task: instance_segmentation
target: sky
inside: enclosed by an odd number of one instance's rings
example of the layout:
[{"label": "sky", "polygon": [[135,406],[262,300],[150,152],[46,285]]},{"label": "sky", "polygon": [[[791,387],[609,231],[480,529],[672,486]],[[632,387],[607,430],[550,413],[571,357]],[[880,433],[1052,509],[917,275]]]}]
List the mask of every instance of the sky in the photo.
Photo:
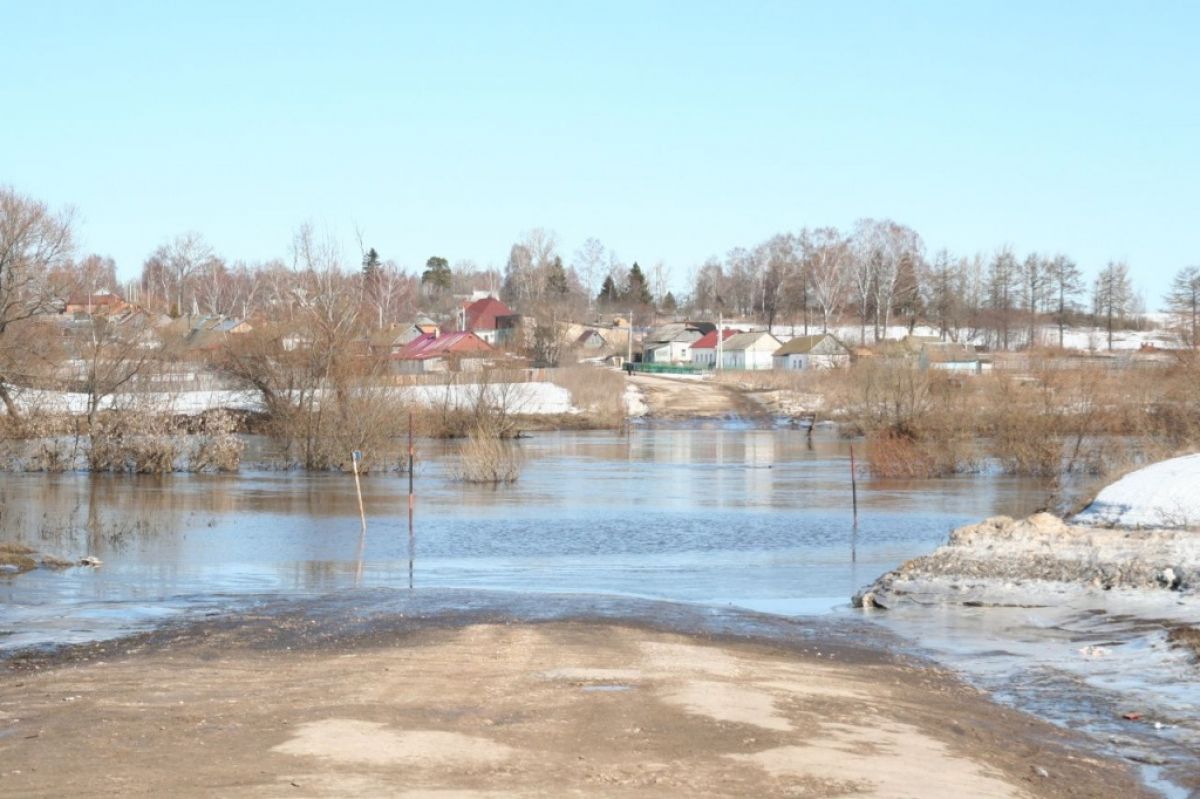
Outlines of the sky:
[{"label": "sky", "polygon": [[678,290],[705,259],[805,226],[849,227],[861,217],[889,217],[919,231],[929,252],[1066,252],[1091,276],[1110,259],[1124,259],[1152,310],[1179,268],[1200,262],[1200,71],[1198,2],[1125,2],[579,2],[38,2],[0,0],[0,183],[53,205],[75,207],[80,250],[115,257],[121,278],[133,278],[153,248],[186,231],[198,231],[228,261],[286,258],[294,230],[306,220],[340,242],[348,265],[360,261],[357,232],[386,259],[417,269],[432,255],[502,267],[512,243],[533,227],[554,231],[567,262],[587,237],[596,237],[626,262],[665,263]]}]

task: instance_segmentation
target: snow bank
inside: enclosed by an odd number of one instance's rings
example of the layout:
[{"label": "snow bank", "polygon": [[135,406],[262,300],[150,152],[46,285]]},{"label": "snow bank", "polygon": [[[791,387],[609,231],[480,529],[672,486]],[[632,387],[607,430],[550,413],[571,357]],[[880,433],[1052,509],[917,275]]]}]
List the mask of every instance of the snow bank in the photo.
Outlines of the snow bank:
[{"label": "snow bank", "polygon": [[1131,473],[1103,489],[1085,509],[1072,520],[1078,524],[1095,525],[1112,525],[1124,527],[1166,527],[1171,528],[1200,526],[1200,454],[1193,454],[1156,463]]},{"label": "snow bank", "polygon": [[[529,415],[559,415],[579,412],[572,404],[571,395],[566,389],[548,382],[467,384],[434,386],[395,387],[397,398],[428,406],[472,407],[477,403],[482,391],[490,403],[503,404],[509,413]],[[253,391],[204,390],[200,391],[150,392],[114,395],[101,402],[101,409],[145,409],[176,414],[192,415],[216,408],[252,411],[263,410],[259,394]],[[83,414],[87,411],[87,395],[83,393],[46,391],[29,389],[20,391],[14,399],[23,412],[37,410],[53,413]]]},{"label": "snow bank", "polygon": [[644,395],[639,387],[629,382],[625,388],[624,399],[627,416],[632,418],[643,417],[648,414],[649,408],[644,399]]},{"label": "snow bank", "polygon": [[1052,515],[1041,513],[1019,521],[1003,516],[954,530],[948,543],[930,555],[914,559],[882,577],[854,598],[854,605],[869,607],[891,607],[901,604],[931,605],[946,604],[1027,606],[1059,604],[1065,596],[1104,593],[1115,590],[1143,596],[1154,595],[1168,605],[1186,598],[1194,611],[1200,598],[1200,536],[1185,532],[1166,530],[1133,531],[1070,525]]}]

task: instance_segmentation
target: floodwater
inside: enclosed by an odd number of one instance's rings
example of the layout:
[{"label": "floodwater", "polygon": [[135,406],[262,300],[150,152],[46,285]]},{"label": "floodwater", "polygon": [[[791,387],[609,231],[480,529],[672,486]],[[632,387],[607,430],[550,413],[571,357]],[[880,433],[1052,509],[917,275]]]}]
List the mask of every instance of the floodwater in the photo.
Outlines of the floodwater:
[{"label": "floodwater", "polygon": [[[1023,516],[1046,504],[1049,490],[1039,481],[988,475],[911,482],[858,479],[859,524],[853,525],[848,443],[829,430],[763,429],[716,423],[702,427],[636,427],[629,433],[545,433],[517,443],[526,461],[518,483],[499,487],[466,485],[449,479],[457,455],[453,442],[418,441],[412,535],[409,528],[407,474],[372,474],[361,481],[368,530],[362,535],[352,477],[248,469],[237,475],[175,475],[166,477],[5,475],[0,479],[0,540],[16,540],[64,557],[98,556],[104,566],[0,577],[0,651],[112,637],[185,615],[239,607],[262,598],[311,597],[358,588],[473,589],[531,594],[592,594],[660,599],[783,615],[849,614],[848,597],[884,572],[941,544],[952,528],[996,514]],[[991,690],[1000,698],[1096,735],[1100,745],[1175,752],[1200,728],[1200,689],[1161,647],[1153,680],[1172,683],[1169,700],[1177,706],[1168,729],[1110,730],[1119,702],[1135,695],[1140,708],[1150,708],[1159,683],[1146,681],[1136,649],[1148,640],[1136,624],[1100,613],[1052,616],[1028,610],[1020,617],[978,608],[872,617]],[[1082,659],[1077,650],[1099,641],[1118,657]],[[1172,785],[1155,771],[1146,775],[1170,794]],[[1063,669],[1046,653],[1072,661]]]}]

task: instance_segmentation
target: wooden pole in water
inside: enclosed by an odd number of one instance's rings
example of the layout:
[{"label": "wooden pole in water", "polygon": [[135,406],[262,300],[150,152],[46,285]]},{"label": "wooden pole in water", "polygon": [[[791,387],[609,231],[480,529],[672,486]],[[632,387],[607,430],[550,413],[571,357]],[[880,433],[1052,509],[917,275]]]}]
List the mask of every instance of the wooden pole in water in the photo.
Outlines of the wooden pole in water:
[{"label": "wooden pole in water", "polygon": [[414,455],[413,432],[413,415],[410,409],[409,416],[408,441],[408,481],[409,485],[408,502],[408,519],[409,589],[413,588],[413,580],[415,553],[414,512],[415,497],[414,490]]},{"label": "wooden pole in water", "polygon": [[852,536],[852,562],[856,560],[856,542],[858,526],[857,494],[856,473],[856,463],[853,444],[850,444],[849,450],[850,454],[850,464],[852,495],[853,525]]},{"label": "wooden pole in water", "polygon": [[358,465],[361,458],[361,452],[357,450],[352,452],[352,464],[361,523],[361,529],[365,534],[367,523],[366,525],[365,512],[361,490]]},{"label": "wooden pole in water", "polygon": [[853,517],[855,528],[858,524],[857,495],[856,474],[856,463],[853,444],[850,447],[851,476],[852,494]]}]

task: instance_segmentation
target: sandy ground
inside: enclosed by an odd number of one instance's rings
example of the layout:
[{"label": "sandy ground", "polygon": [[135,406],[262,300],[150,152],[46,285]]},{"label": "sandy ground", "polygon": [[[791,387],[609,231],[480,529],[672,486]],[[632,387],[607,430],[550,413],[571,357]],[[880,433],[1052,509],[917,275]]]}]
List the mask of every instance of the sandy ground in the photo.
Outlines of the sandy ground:
[{"label": "sandy ground", "polygon": [[677,378],[643,374],[632,374],[629,379],[641,392],[648,409],[648,417],[666,419],[690,419],[727,418],[734,416],[757,418],[766,415],[766,409],[760,404],[746,397],[744,393],[733,387],[709,380],[690,378]]},{"label": "sandy ground", "polygon": [[1146,797],[1123,766],[1083,755],[1069,733],[996,705],[946,674],[885,656],[867,657],[809,640],[795,646],[690,635],[597,621],[496,624],[392,631],[317,643],[300,629],[320,621],[266,617],[232,624],[202,624],[174,633],[74,649],[66,656],[10,660],[0,681],[0,792],[6,796],[451,797],[665,796],[822,797]]}]

